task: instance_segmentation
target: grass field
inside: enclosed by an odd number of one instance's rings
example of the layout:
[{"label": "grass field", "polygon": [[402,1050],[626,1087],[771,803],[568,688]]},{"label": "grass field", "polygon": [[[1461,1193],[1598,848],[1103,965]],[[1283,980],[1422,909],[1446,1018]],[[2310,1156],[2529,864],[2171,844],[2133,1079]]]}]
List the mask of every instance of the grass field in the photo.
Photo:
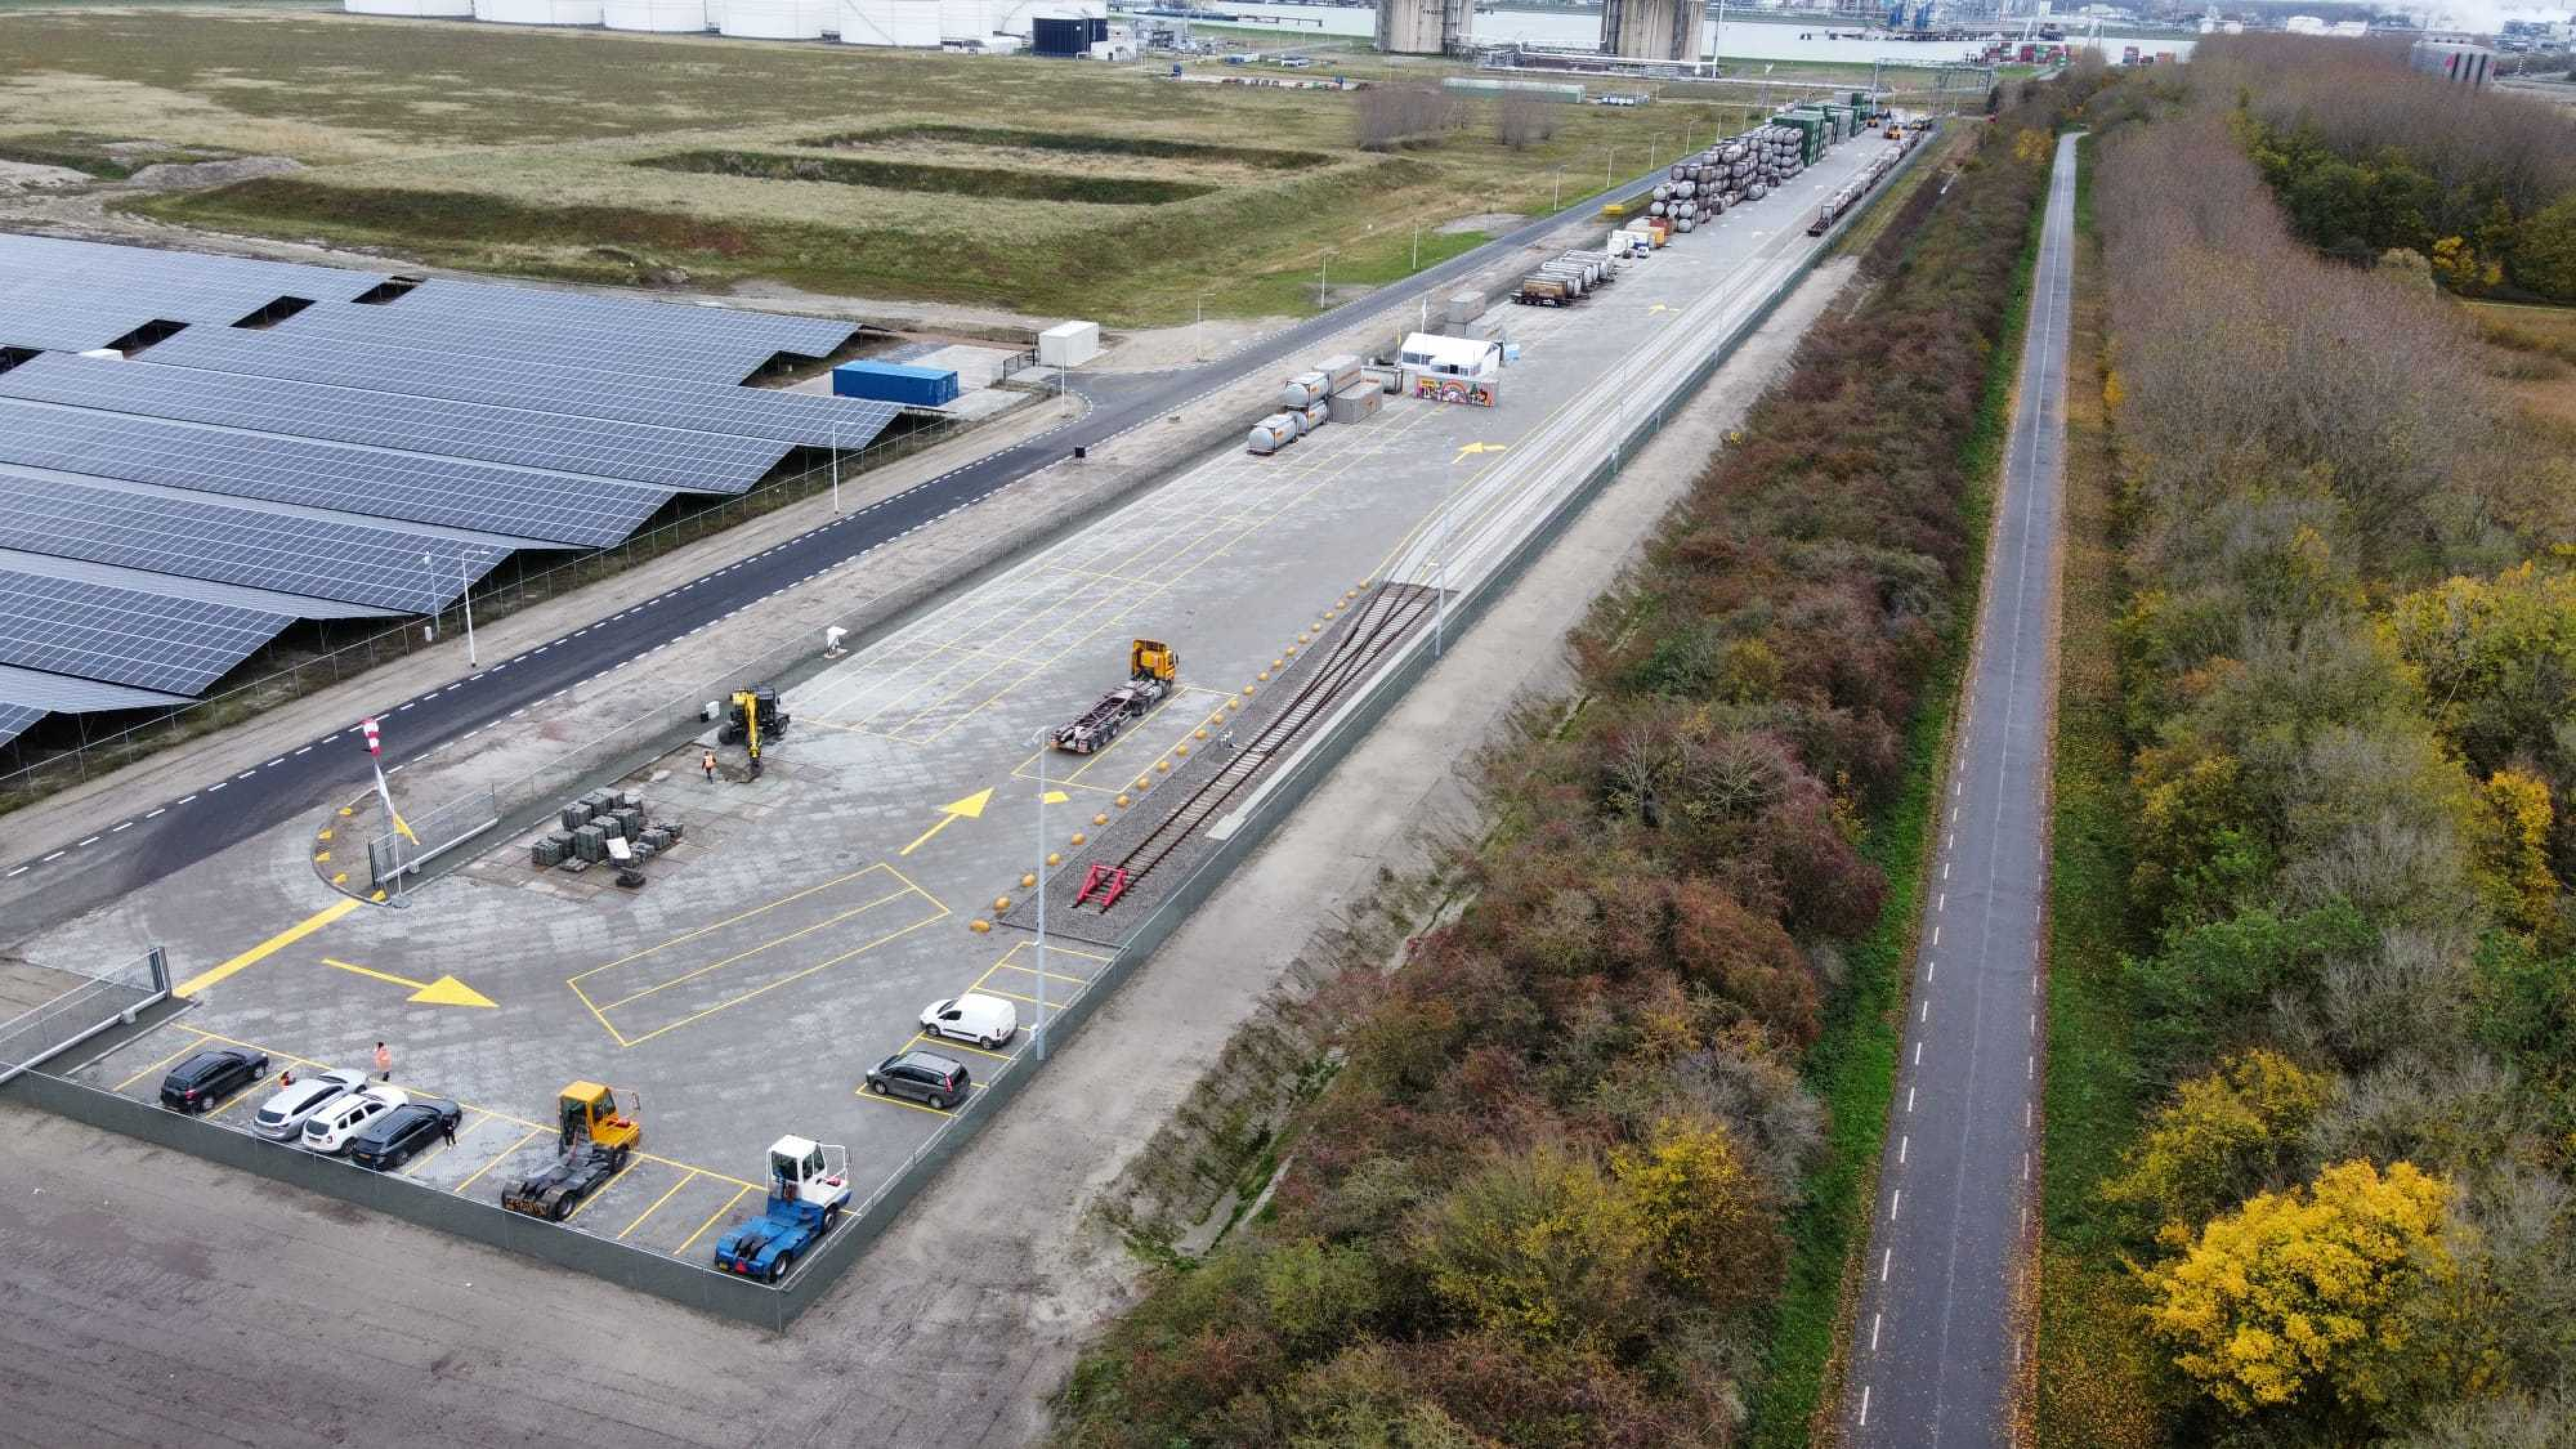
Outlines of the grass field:
[{"label": "grass field", "polygon": [[2473,301],[2464,303],[2484,339],[2514,359],[2507,386],[2529,411],[2566,429],[2576,430],[2576,307],[2556,307]]},{"label": "grass field", "polygon": [[1170,82],[1142,67],[352,17],[285,7],[0,10],[0,155],[103,157],[106,143],[148,140],[192,150],[294,157],[308,172],[121,202],[156,218],[231,232],[327,241],[442,265],[603,281],[657,280],[706,287],[762,276],[818,292],[969,303],[1133,325],[1186,320],[1202,297],[1210,314],[1272,315],[1313,309],[1320,267],[1342,286],[1392,281],[1419,264],[1427,266],[1482,239],[1434,229],[1463,215],[1547,212],[1560,190],[1566,204],[1746,121],[1741,108],[1712,100],[1632,110],[1562,107],[1554,137],[1518,152],[1495,141],[1489,103],[1477,102],[1436,143],[1378,155],[1354,148],[1353,94]]}]

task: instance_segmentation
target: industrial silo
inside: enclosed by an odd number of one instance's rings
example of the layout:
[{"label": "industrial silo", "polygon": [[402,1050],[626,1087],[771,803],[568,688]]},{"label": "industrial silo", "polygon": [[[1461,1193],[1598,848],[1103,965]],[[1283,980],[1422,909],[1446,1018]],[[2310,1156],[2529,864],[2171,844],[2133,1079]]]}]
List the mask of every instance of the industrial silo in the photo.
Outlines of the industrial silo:
[{"label": "industrial silo", "polygon": [[344,0],[344,12],[353,14],[412,17],[421,18],[468,18],[474,15],[472,0]]},{"label": "industrial silo", "polygon": [[1401,54],[1462,53],[1472,46],[1473,0],[1378,0],[1376,19],[1376,48],[1382,52]]},{"label": "industrial silo", "polygon": [[821,0],[726,0],[720,32],[729,37],[803,40],[820,39],[826,28],[826,10]]},{"label": "industrial silo", "polygon": [[473,0],[472,12],[475,19],[500,23],[533,25],[598,26],[603,20],[601,0]]},{"label": "industrial silo", "polygon": [[838,37],[844,43],[857,45],[938,48],[942,39],[942,0],[838,0]]},{"label": "industrial silo", "polygon": [[675,33],[702,32],[710,27],[705,0],[603,0],[602,13],[604,25],[611,30]]},{"label": "industrial silo", "polygon": [[1702,59],[1707,8],[1706,0],[1604,0],[1601,53],[1631,59],[1692,62]]}]

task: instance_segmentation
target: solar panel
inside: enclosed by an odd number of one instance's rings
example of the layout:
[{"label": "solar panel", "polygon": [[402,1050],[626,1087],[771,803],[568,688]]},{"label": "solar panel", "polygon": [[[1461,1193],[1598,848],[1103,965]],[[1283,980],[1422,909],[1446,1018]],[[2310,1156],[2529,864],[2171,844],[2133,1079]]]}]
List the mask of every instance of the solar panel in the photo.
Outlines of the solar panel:
[{"label": "solar panel", "polygon": [[429,612],[451,604],[470,578],[479,579],[511,551],[504,546],[274,512],[103,486],[89,486],[0,470],[0,546],[147,571],[409,612]]},{"label": "solar panel", "polygon": [[868,445],[902,410],[890,403],[627,374],[599,365],[541,364],[375,341],[349,342],[272,330],[190,328],[139,354],[144,362],[325,382],[361,380],[371,388],[420,396],[511,405],[626,421],[667,423],[671,426],[851,451]]},{"label": "solar panel", "polygon": [[671,428],[604,421],[536,411],[419,398],[361,389],[56,354],[43,355],[0,375],[0,396],[305,437],[722,493],[741,493],[766,474],[788,450],[783,444]]},{"label": "solar panel", "polygon": [[473,355],[614,368],[621,373],[681,378],[728,385],[738,383],[769,358],[771,351],[759,344],[684,343],[663,339],[616,338],[605,334],[558,330],[478,317],[397,313],[392,306],[315,306],[279,323],[276,330],[291,335],[363,342],[381,340]]},{"label": "solar panel", "polygon": [[112,299],[120,287],[156,284],[238,289],[335,301],[351,301],[390,280],[383,274],[308,264],[278,262],[12,233],[0,235],[0,276],[53,279],[101,299]]},{"label": "solar panel", "polygon": [[286,616],[11,570],[0,570],[0,663],[177,693],[198,694],[294,622]]},{"label": "solar panel", "polygon": [[0,702],[0,745],[6,745],[44,718],[48,711],[31,707]]},{"label": "solar panel", "polygon": [[0,462],[515,536],[598,548],[619,541],[670,497],[666,491],[645,486],[151,419],[0,399]]},{"label": "solar panel", "polygon": [[157,318],[156,312],[133,306],[98,307],[86,304],[23,298],[17,294],[0,295],[0,347],[78,352],[105,347]]},{"label": "solar panel", "polygon": [[638,338],[652,336],[741,341],[811,357],[825,356],[847,342],[858,331],[856,324],[805,316],[489,284],[436,278],[385,305],[388,311],[435,309],[446,314],[535,320],[591,335],[606,334]]}]

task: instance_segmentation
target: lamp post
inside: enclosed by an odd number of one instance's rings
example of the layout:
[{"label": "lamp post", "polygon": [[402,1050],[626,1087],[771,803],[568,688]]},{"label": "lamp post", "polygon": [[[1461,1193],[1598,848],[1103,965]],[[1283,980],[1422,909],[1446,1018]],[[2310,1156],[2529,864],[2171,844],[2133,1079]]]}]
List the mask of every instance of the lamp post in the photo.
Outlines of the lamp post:
[{"label": "lamp post", "polygon": [[437,599],[438,578],[433,555],[424,552],[421,557],[427,584],[427,598],[425,611],[424,642],[433,644],[436,640],[437,617],[441,602]]},{"label": "lamp post", "polygon": [[470,598],[470,580],[467,572],[465,554],[461,550],[457,559],[460,583],[460,596],[462,601],[470,668],[479,668]]},{"label": "lamp post", "polygon": [[1560,210],[1562,205],[1561,199],[1563,174],[1563,166],[1555,168],[1551,211]]},{"label": "lamp post", "polygon": [[842,511],[838,466],[837,419],[831,423],[830,442],[830,454],[832,511],[837,517]]},{"label": "lamp post", "polygon": [[1204,308],[1205,294],[1201,293],[1196,299],[1196,310],[1193,327],[1193,350],[1197,360],[1204,361],[1206,357],[1203,342]]},{"label": "lamp post", "polygon": [[1049,732],[1042,730],[1037,740],[1038,752],[1037,826],[1035,856],[1037,916],[1036,928],[1037,958],[1036,1020],[1032,1032],[1032,1044],[1038,1061],[1043,1062],[1046,1056],[1046,1014],[1047,952],[1046,919],[1048,837],[1044,820],[1048,792],[1047,765],[1052,743]]},{"label": "lamp post", "polygon": [[1320,311],[1325,307],[1328,284],[1329,261],[1334,253],[1332,249],[1328,248],[1324,252],[1319,272],[1318,307]]}]

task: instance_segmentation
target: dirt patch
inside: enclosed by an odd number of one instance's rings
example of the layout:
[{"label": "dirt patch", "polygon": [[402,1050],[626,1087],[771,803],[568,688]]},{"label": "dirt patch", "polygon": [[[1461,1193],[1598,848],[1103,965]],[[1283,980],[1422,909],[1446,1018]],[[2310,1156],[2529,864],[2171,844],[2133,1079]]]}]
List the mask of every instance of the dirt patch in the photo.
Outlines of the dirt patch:
[{"label": "dirt patch", "polygon": [[1162,205],[1210,194],[1219,188],[1201,184],[1145,178],[987,168],[940,166],[855,158],[833,158],[732,150],[709,150],[647,158],[630,163],[639,167],[763,180],[803,181],[986,199],[1114,205]]},{"label": "dirt patch", "polygon": [[1434,228],[1438,235],[1460,235],[1473,233],[1500,234],[1513,229],[1524,223],[1528,219],[1520,214],[1498,212],[1459,217]]},{"label": "dirt patch", "polygon": [[1010,149],[1126,156],[1162,160],[1225,162],[1271,170],[1295,170],[1332,164],[1336,158],[1316,151],[1274,150],[1153,138],[1051,133],[1010,128],[951,125],[914,125],[819,137],[798,144],[835,149],[902,143],[943,142]]},{"label": "dirt patch", "polygon": [[189,163],[164,163],[145,166],[134,172],[130,180],[132,185],[147,190],[183,190],[223,185],[256,178],[282,175],[304,170],[302,163],[275,155]]}]

